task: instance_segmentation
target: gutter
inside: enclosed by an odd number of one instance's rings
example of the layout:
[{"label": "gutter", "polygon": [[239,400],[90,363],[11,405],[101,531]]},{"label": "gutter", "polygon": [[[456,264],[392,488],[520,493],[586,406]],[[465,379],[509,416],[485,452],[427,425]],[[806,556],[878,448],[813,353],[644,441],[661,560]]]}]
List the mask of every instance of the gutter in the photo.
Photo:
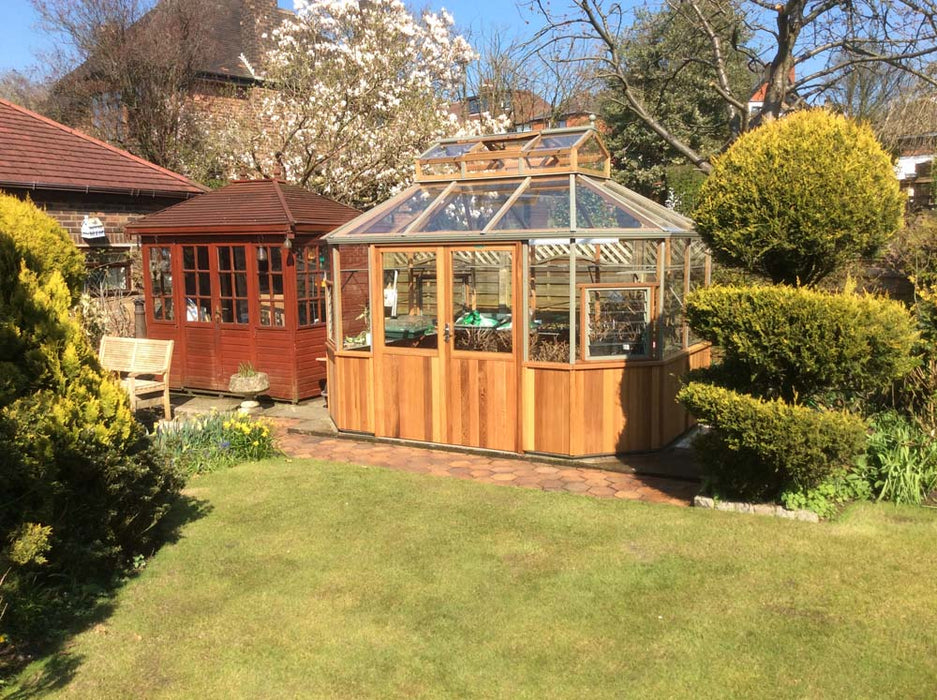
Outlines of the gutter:
[{"label": "gutter", "polygon": [[74,192],[88,194],[94,193],[99,194],[118,194],[136,197],[165,198],[188,199],[203,194],[203,192],[188,192],[180,190],[167,190],[143,189],[82,185],[70,185],[54,183],[11,181],[0,181],[0,188],[36,191],[53,191]]}]

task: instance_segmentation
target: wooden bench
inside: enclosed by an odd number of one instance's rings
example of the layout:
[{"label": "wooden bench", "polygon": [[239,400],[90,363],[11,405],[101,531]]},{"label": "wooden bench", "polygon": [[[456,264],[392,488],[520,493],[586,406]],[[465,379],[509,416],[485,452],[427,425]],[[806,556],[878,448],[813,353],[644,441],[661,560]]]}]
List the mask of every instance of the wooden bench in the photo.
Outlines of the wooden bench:
[{"label": "wooden bench", "polygon": [[[100,340],[99,361],[103,368],[119,375],[121,384],[129,393],[131,409],[135,411],[144,404],[161,403],[167,420],[171,418],[169,390],[169,377],[174,341],[105,336]],[[157,393],[163,394],[159,397],[144,399],[140,397]]]}]

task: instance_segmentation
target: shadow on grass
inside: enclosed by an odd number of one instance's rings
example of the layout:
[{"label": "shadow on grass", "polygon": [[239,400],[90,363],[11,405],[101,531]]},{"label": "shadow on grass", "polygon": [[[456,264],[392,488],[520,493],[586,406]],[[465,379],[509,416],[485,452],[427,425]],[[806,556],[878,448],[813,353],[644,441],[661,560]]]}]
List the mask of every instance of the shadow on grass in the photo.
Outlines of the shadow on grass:
[{"label": "shadow on grass", "polygon": [[[70,650],[69,646],[74,636],[105,622],[114,611],[114,599],[122,587],[136,576],[136,572],[125,572],[124,576],[117,576],[110,583],[49,585],[43,593],[62,599],[67,597],[73,602],[60,606],[44,640],[31,649],[31,653],[0,660],[0,681],[5,677],[14,681],[7,688],[0,682],[0,696],[6,700],[21,700],[64,687],[71,681],[83,661],[82,657]],[[153,556],[160,547],[179,541],[185,526],[208,515],[213,507],[206,501],[181,494],[158,525],[161,534],[158,544],[149,555]],[[34,673],[24,671],[25,667],[34,660],[39,661]]]}]

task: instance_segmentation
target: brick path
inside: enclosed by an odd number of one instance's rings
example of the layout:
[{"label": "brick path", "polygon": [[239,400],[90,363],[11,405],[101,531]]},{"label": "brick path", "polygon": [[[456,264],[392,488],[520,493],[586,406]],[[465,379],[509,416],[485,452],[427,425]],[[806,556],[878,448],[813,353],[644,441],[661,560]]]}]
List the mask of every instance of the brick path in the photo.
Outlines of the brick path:
[{"label": "brick path", "polygon": [[317,436],[286,432],[292,421],[276,420],[279,431],[278,445],[290,457],[309,458],[388,468],[403,471],[550,491],[562,491],[602,498],[619,498],[687,506],[698,491],[698,484],[680,480],[636,475],[589,468],[571,467],[522,459],[510,459],[491,455],[464,453],[361,440]]}]

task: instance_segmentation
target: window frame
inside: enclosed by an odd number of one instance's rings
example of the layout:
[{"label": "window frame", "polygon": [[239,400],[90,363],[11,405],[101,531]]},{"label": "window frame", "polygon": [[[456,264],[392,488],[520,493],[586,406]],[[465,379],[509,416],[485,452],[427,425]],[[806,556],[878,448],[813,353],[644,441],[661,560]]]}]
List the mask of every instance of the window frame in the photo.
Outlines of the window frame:
[{"label": "window frame", "polygon": [[[577,316],[579,340],[579,345],[577,361],[588,363],[634,361],[652,361],[657,359],[658,351],[655,324],[657,309],[657,285],[646,283],[583,283],[577,284],[579,307]],[[637,290],[645,290],[647,294],[646,320],[646,351],[641,354],[619,354],[593,357],[589,355],[587,327],[588,301],[588,292],[594,290]]]}]

